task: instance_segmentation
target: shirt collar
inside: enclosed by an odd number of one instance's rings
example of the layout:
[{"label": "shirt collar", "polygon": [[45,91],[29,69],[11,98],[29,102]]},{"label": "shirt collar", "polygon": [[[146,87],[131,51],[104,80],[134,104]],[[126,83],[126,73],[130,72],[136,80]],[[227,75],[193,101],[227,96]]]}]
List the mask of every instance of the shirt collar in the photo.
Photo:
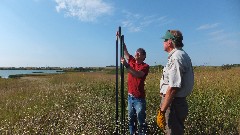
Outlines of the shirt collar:
[{"label": "shirt collar", "polygon": [[169,59],[175,51],[180,50],[182,50],[182,48],[175,48],[169,53],[168,58]]}]

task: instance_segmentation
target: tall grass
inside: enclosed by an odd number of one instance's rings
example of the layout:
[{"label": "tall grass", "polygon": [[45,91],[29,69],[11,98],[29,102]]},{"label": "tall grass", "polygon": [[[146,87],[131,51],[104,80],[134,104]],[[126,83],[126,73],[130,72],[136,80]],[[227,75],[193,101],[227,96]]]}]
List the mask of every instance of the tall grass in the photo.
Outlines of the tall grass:
[{"label": "tall grass", "polygon": [[[40,76],[33,79],[29,78],[25,79],[0,79],[0,134],[82,134],[89,135],[94,134],[101,135],[105,134],[108,135],[113,134],[115,127],[115,74],[99,73],[70,73],[55,75]],[[186,124],[186,134],[192,135],[195,134],[219,134],[223,135],[228,134],[236,135],[239,134],[240,118],[239,109],[240,111],[240,68],[233,68],[229,70],[222,70],[219,68],[195,68],[195,83],[193,93],[188,97],[189,107],[189,115]],[[159,81],[161,74],[158,70],[149,74],[147,78],[145,87],[146,89],[148,134],[163,134],[157,127],[155,122],[157,110],[160,104],[159,89]],[[125,89],[127,87],[125,81]],[[128,127],[126,123],[126,131]]]}]

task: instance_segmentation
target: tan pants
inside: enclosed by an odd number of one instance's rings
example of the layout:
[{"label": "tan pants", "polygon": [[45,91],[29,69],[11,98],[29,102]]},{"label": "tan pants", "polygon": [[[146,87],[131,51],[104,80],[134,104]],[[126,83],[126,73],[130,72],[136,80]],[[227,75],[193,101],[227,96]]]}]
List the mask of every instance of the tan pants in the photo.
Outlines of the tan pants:
[{"label": "tan pants", "polygon": [[[188,113],[188,107],[187,103],[186,98],[174,98],[171,105],[170,106],[166,111],[165,115],[166,121],[165,133],[168,135],[183,135],[184,133],[184,122],[187,117]],[[164,96],[163,98],[162,96],[161,105],[164,100]]]}]

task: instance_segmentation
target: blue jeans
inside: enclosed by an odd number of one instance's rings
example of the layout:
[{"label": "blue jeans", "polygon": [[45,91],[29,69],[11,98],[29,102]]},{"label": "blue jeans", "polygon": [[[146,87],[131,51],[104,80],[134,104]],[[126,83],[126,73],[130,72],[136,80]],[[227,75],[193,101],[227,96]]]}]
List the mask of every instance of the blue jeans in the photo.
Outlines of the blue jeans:
[{"label": "blue jeans", "polygon": [[146,100],[143,98],[136,98],[131,95],[128,95],[128,113],[129,123],[129,127],[130,135],[132,135],[136,133],[137,126],[137,122],[139,123],[138,126],[138,131],[139,135],[145,135],[146,133],[146,125],[145,121],[146,117]]}]

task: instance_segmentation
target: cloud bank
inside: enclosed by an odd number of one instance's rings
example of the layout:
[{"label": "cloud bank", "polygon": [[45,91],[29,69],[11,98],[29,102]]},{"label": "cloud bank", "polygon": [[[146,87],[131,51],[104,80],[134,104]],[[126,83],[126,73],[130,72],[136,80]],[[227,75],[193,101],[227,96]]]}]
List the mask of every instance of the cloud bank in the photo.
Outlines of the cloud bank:
[{"label": "cloud bank", "polygon": [[56,8],[57,12],[63,11],[66,16],[75,17],[80,18],[78,19],[85,22],[89,22],[96,21],[97,18],[103,15],[110,14],[112,13],[113,8],[110,4],[106,3],[101,0],[55,0],[55,1],[57,4]]}]

